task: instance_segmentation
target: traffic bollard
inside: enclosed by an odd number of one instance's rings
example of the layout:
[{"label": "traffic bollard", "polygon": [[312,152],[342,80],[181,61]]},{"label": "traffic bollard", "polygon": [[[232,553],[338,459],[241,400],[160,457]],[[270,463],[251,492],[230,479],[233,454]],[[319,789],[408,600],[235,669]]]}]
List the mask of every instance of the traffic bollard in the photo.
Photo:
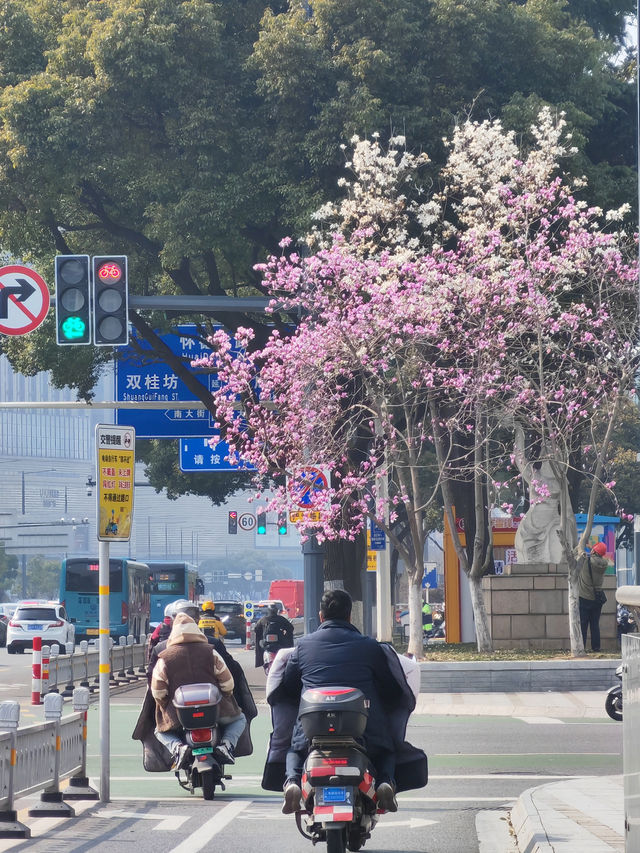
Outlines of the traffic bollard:
[{"label": "traffic bollard", "polygon": [[32,666],[32,684],[31,705],[37,705],[42,704],[41,694],[42,690],[42,638],[38,636],[33,637]]}]

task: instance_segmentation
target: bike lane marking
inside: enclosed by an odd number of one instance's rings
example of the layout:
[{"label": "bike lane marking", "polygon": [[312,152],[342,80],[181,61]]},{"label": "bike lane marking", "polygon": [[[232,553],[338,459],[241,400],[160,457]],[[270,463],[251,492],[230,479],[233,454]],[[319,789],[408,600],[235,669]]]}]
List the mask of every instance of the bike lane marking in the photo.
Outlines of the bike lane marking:
[{"label": "bike lane marking", "polygon": [[211,839],[244,811],[252,805],[252,800],[246,801],[232,801],[175,847],[167,853],[196,853],[204,847]]}]

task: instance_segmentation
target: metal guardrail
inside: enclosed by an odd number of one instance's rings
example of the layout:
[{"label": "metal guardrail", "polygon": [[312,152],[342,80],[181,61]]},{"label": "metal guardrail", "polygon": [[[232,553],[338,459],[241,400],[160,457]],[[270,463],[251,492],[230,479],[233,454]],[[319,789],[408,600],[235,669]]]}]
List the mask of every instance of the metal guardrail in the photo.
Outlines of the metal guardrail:
[{"label": "metal guardrail", "polygon": [[[623,666],[623,759],[625,826],[625,850],[630,851],[640,850],[640,741],[637,734],[640,729],[640,636],[633,634],[624,634],[621,639]],[[620,586],[615,593],[617,602],[633,610],[637,621],[640,614],[640,586]]]},{"label": "metal guardrail", "polygon": [[[19,821],[14,806],[15,799],[42,790],[40,804],[28,810],[29,815],[36,817],[72,817],[75,813],[72,807],[63,801],[63,795],[69,799],[98,799],[98,793],[89,786],[86,772],[87,711],[89,706],[89,688],[81,687],[73,692],[73,714],[61,718],[64,700],[61,695],[52,693],[45,697],[44,705],[45,723],[19,728],[20,707],[17,701],[0,702],[0,838],[29,838],[31,830]],[[63,794],[60,790],[60,780],[70,778],[70,786]]]},{"label": "metal guardrail", "polygon": [[[76,686],[86,687],[92,690],[97,690],[99,681],[99,650],[83,640],[73,652],[61,654],[58,646],[42,647],[42,694],[59,693],[65,696],[70,696]],[[131,682],[145,677],[148,657],[148,638],[142,643],[136,644],[132,635],[126,638],[122,637],[118,645],[112,644],[110,650],[110,681],[112,685]]]}]

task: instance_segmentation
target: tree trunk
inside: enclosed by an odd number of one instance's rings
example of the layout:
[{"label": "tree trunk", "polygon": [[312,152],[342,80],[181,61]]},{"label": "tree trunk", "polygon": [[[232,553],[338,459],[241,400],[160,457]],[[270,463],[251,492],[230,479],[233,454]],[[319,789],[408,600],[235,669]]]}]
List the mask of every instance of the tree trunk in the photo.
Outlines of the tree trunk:
[{"label": "tree trunk", "polygon": [[585,651],[580,623],[579,606],[578,581],[580,570],[580,562],[576,560],[572,557],[569,561],[568,566],[568,599],[569,621],[570,645],[572,657],[581,657],[585,656]]},{"label": "tree trunk", "polygon": [[423,655],[423,642],[422,619],[422,600],[421,581],[422,575],[413,570],[409,575],[409,584],[408,593],[409,603],[409,637],[408,652],[413,654],[419,660]]},{"label": "tree trunk", "polygon": [[349,593],[353,601],[352,622],[359,630],[363,630],[362,570],[364,566],[365,552],[365,540],[363,536],[359,536],[356,541],[338,539],[325,541],[324,577],[325,589],[343,588]]},{"label": "tree trunk", "polygon": [[475,624],[475,628],[477,647],[478,652],[491,652],[493,649],[483,591],[482,588],[482,576],[475,575],[473,572],[468,575]]}]

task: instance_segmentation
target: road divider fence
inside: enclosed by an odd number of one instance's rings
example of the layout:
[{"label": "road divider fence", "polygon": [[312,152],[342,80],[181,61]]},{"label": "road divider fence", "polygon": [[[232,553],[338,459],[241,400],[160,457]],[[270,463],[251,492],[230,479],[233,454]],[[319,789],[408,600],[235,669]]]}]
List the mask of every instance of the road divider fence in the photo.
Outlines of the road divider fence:
[{"label": "road divider fence", "polygon": [[[73,713],[62,718],[64,700],[62,694],[50,693],[43,698],[45,722],[20,728],[20,704],[15,700],[0,702],[0,838],[28,838],[32,835],[29,827],[19,821],[14,805],[16,799],[41,791],[40,802],[28,811],[30,817],[75,817],[74,809],[63,799],[99,799],[98,793],[90,786],[86,771],[87,741],[87,716],[90,694],[89,687],[78,687],[72,693]],[[69,786],[61,792],[60,781],[69,778]]]},{"label": "road divider fence", "polygon": [[[71,696],[76,686],[85,687],[92,691],[97,691],[99,687],[99,649],[83,640],[75,649],[73,644],[68,644],[62,654],[59,645],[42,646],[40,651],[36,649],[38,637],[34,639],[32,674],[32,704],[42,704],[42,697],[56,692],[64,696]],[[131,635],[120,639],[116,645],[110,637],[110,686],[116,686],[136,681],[145,677],[149,646],[149,637],[141,643],[136,643]]]}]

